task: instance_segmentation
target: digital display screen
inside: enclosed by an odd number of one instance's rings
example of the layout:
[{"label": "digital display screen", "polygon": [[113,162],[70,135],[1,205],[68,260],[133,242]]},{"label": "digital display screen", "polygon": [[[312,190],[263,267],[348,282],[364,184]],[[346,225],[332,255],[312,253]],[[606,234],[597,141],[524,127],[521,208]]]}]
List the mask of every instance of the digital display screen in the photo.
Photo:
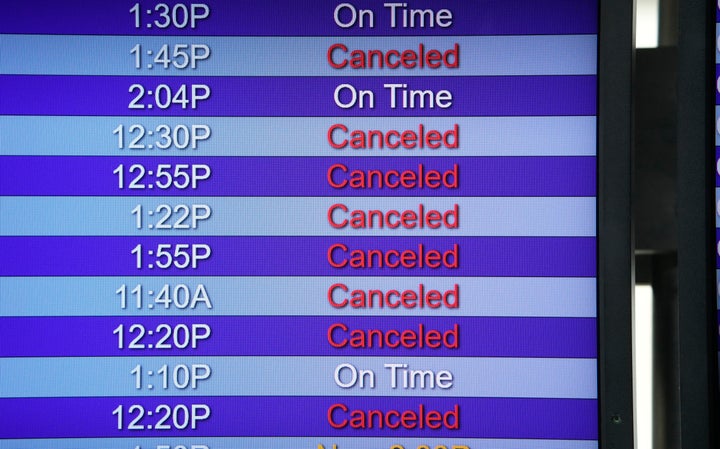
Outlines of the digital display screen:
[{"label": "digital display screen", "polygon": [[598,0],[427,1],[391,2],[199,0],[195,1],[32,2],[12,0],[0,18],[0,448],[149,449],[367,449],[598,449],[597,218]]},{"label": "digital display screen", "polygon": [[[717,317],[718,319],[716,328],[718,332],[718,343],[720,347],[720,2],[716,2],[716,24],[715,47],[715,64],[716,62],[715,77],[716,82],[713,88],[715,95],[715,162],[716,160],[715,169],[716,187],[715,191],[716,205],[716,238],[717,270],[716,274],[717,288]],[[718,352],[718,366],[720,369],[720,352]]]}]

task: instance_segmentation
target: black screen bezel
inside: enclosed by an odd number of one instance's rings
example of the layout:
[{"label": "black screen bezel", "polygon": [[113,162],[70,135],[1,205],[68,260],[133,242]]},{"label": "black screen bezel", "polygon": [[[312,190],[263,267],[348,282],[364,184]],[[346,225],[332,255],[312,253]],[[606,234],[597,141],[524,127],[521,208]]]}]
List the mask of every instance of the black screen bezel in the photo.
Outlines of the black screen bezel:
[{"label": "black screen bezel", "polygon": [[678,100],[678,199],[677,203],[678,225],[678,318],[680,405],[677,411],[680,424],[680,439],[683,447],[703,449],[718,447],[718,352],[717,318],[715,194],[715,27],[718,3],[708,0],[686,0],[680,3],[679,18]]},{"label": "black screen bezel", "polygon": [[634,271],[631,185],[633,133],[634,11],[634,3],[621,0],[601,0],[599,19],[598,80],[598,292],[599,428],[600,448],[634,448],[632,350],[632,303],[634,287]]}]

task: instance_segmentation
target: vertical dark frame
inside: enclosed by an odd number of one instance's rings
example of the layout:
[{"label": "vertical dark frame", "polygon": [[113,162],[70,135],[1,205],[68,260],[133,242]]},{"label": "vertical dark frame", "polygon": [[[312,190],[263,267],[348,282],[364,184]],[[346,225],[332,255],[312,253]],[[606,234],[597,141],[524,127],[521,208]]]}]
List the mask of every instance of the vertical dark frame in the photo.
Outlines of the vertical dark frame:
[{"label": "vertical dark frame", "polygon": [[717,322],[715,275],[716,270],[715,241],[715,149],[714,138],[715,96],[713,87],[715,83],[715,34],[716,4],[714,0],[682,0],[679,10],[678,95],[678,233],[679,359],[680,399],[679,410],[682,448],[717,448],[719,423],[717,419],[718,395]]},{"label": "vertical dark frame", "polygon": [[600,449],[630,449],[634,447],[632,352],[632,301],[634,289],[634,246],[631,213],[633,134],[633,119],[634,27],[634,1],[620,0],[601,0],[599,18],[598,87],[598,300],[599,412]]}]

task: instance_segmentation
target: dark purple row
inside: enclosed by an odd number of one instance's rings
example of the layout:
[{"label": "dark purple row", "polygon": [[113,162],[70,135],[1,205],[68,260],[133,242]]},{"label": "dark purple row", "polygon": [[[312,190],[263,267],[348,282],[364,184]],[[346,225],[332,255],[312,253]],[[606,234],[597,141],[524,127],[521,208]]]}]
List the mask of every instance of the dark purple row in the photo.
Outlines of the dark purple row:
[{"label": "dark purple row", "polygon": [[[0,33],[61,34],[233,35],[237,36],[258,35],[306,36],[327,35],[437,35],[480,34],[583,34],[597,33],[598,9],[597,0],[531,0],[510,2],[487,0],[468,1],[460,0],[447,0],[439,3],[426,0],[417,0],[410,3],[410,8],[439,10],[445,7],[453,12],[452,26],[415,28],[391,27],[389,10],[382,7],[382,2],[359,0],[349,2],[358,10],[373,10],[374,27],[366,20],[365,27],[354,26],[344,27],[336,25],[334,18],[335,9],[342,1],[283,1],[261,2],[249,0],[219,0],[187,1],[167,0],[163,2],[130,0],[106,2],[88,2],[81,0],[69,0],[37,4],[21,0],[8,0],[2,4],[6,12],[0,18]],[[159,12],[152,11],[157,3],[166,3],[172,7],[176,3],[209,5],[209,17],[195,21],[195,27],[158,27],[153,21],[166,22]],[[339,19],[344,25],[351,24],[352,12],[348,7],[339,12]],[[136,3],[140,4],[140,27],[136,26],[136,14],[130,10]],[[195,17],[205,16],[204,8],[196,8]],[[184,14],[177,14],[179,24],[183,26]],[[398,9],[398,18],[403,16]]]},{"label": "dark purple row", "polygon": [[[509,197],[520,196],[533,197],[560,196],[587,197],[596,195],[596,158],[591,156],[505,157],[419,157],[405,158],[269,157],[120,157],[86,156],[1,156],[0,161],[0,196],[242,196],[321,197],[344,196],[470,197],[491,196]],[[351,180],[366,178],[364,185],[373,188],[352,188]],[[383,171],[379,174],[368,175],[368,170]],[[399,184],[401,176],[406,176],[406,185]],[[165,175],[165,171],[172,174],[171,180]]]},{"label": "dark purple row", "polygon": [[[190,436],[195,437],[299,437],[306,436],[331,437],[421,437],[590,440],[598,439],[597,400],[591,399],[473,398],[357,397],[249,397],[81,398],[38,398],[0,399],[0,438],[93,438]],[[352,428],[348,423],[350,412],[355,411],[381,410],[385,414],[394,410],[399,412],[410,411],[424,415],[423,428],[419,428],[419,422],[406,421],[407,428],[378,428],[377,417],[372,428]],[[184,408],[191,409],[195,405],[195,428],[178,429],[169,421],[159,422],[168,409],[179,410],[178,417],[184,417]],[[440,423],[431,418],[430,424],[442,428],[430,429],[426,418],[433,410],[441,416]],[[143,417],[134,423],[143,429],[128,430],[131,420],[139,416]],[[170,429],[154,429],[158,423],[170,425]],[[131,405],[139,405],[143,408],[128,414]],[[398,421],[391,412],[389,421],[394,427]],[[122,429],[118,429],[118,413],[123,417]],[[121,404],[122,409],[113,414]]]},{"label": "dark purple row", "polygon": [[[162,77],[5,75],[0,77],[0,115],[175,116],[422,116],[590,116],[596,114],[596,76],[449,77],[219,77]],[[438,104],[450,104],[443,100],[430,109],[428,99],[425,107],[402,108],[402,94],[399,88],[396,92],[396,108],[391,107],[389,89],[382,86],[397,83],[406,84],[408,90],[448,90],[452,95],[452,105],[441,109]],[[355,90],[356,104],[363,98],[365,107],[356,106],[345,108],[338,106],[334,99],[336,89],[344,84],[337,97],[342,104],[349,104],[353,95],[349,85]],[[169,102],[168,95],[174,97],[185,88],[185,97],[177,97],[178,101],[188,99],[187,104]],[[374,92],[374,104],[362,93],[361,89]]]},{"label": "dark purple row", "polygon": [[[424,356],[596,358],[596,322],[594,318],[478,317],[357,317],[307,316],[259,316],[177,317],[0,317],[0,357],[203,356]],[[236,300],[240,302],[256,300],[238,292]],[[380,331],[381,335],[368,336],[368,331]],[[72,298],[58,298],[58,301],[72,302]],[[307,301],[313,298],[297,298],[298,301]],[[321,303],[325,298],[315,298]]]},{"label": "dark purple row", "polygon": [[[52,237],[29,236],[25,237],[0,237],[0,276],[166,276],[171,275],[194,276],[510,276],[533,277],[591,277],[596,275],[596,241],[594,237],[280,237]],[[416,255],[405,253],[403,265],[395,267],[404,251],[413,251]],[[431,251],[440,252],[439,258],[430,257]],[[182,267],[194,260],[196,267]],[[359,259],[364,256],[367,262],[362,266]],[[366,255],[372,250],[376,252],[371,257]],[[166,253],[174,254],[169,261]],[[168,262],[173,266],[163,268]]]}]

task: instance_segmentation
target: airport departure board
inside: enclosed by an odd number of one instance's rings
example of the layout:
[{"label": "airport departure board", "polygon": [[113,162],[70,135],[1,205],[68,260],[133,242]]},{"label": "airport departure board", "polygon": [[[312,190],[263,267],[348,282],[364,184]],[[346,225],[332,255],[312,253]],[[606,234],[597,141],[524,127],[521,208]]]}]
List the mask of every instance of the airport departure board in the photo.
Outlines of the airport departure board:
[{"label": "airport departure board", "polygon": [[716,243],[717,269],[716,273],[717,291],[717,319],[716,324],[718,348],[716,363],[720,369],[720,2],[716,2],[716,11],[715,56],[715,84],[714,88],[715,94],[715,178],[715,190],[716,208],[715,212],[716,220]]},{"label": "airport departure board", "polygon": [[0,17],[0,448],[149,449],[590,449],[599,447],[597,279],[598,0],[298,1],[196,0],[189,1],[9,1]]}]

